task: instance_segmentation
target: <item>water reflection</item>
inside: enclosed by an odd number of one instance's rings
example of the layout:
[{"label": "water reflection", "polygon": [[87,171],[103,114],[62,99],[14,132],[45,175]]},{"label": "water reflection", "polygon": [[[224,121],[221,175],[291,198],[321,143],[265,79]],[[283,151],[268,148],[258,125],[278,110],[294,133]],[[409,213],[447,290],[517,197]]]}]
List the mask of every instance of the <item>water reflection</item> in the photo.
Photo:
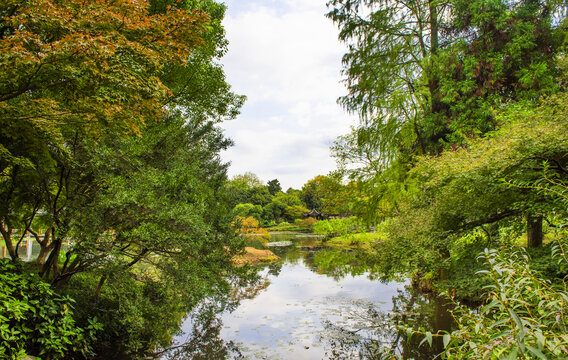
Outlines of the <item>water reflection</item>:
[{"label": "water reflection", "polygon": [[394,297],[392,310],[387,312],[377,308],[361,309],[355,316],[358,320],[355,326],[350,328],[330,323],[326,325],[326,331],[330,331],[330,346],[332,350],[328,359],[389,359],[396,358],[421,360],[434,359],[443,351],[442,337],[434,337],[432,346],[422,341],[423,337],[416,335],[408,339],[405,332],[399,329],[400,325],[410,326],[415,329],[422,328],[433,333],[439,330],[450,330],[454,322],[448,310],[444,305],[445,301],[439,298],[418,294],[411,288],[407,286]]},{"label": "water reflection", "polygon": [[[209,299],[195,309],[185,321],[184,328],[188,327],[189,331],[184,330],[189,334],[181,344],[174,343],[170,349],[157,353],[164,359],[185,359],[200,360],[243,359],[245,359],[233,342],[227,342],[220,337],[220,333],[223,325],[222,321],[218,314],[223,310],[218,301],[213,301]],[[180,341],[179,336],[177,341]]]},{"label": "water reflection", "polygon": [[[36,258],[40,251],[40,246],[36,243],[34,239],[29,237],[23,239],[18,247],[15,241],[13,246],[18,249],[18,255],[21,260],[26,261],[30,261]],[[0,258],[9,258],[9,253],[5,245],[3,243],[0,246]]]},{"label": "water reflection", "polygon": [[312,238],[295,239],[292,246],[281,246],[270,248],[281,258],[280,262],[269,265],[261,270],[259,281],[252,286],[235,289],[231,296],[240,303],[234,312],[224,311],[211,301],[194,312],[184,323],[182,330],[185,334],[176,339],[178,343],[187,342],[169,353],[169,358],[198,359],[372,359],[388,358],[394,354],[416,359],[432,359],[441,351],[441,344],[419,346],[421,339],[415,337],[409,341],[398,331],[397,326],[402,321],[430,330],[450,328],[451,318],[435,299],[416,294],[403,282],[380,282],[373,279],[366,266],[364,254],[359,252],[317,248]]}]

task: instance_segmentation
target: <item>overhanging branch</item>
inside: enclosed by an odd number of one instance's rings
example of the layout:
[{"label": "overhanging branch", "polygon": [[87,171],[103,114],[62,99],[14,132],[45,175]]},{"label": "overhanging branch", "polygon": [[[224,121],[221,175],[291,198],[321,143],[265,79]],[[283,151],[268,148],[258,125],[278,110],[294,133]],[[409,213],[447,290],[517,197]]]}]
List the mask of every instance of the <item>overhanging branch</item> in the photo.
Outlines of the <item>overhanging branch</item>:
[{"label": "overhanging branch", "polygon": [[493,223],[508,217],[518,215],[522,212],[519,210],[512,210],[508,209],[500,213],[494,214],[486,218],[470,221],[463,225],[459,230],[466,230],[471,229],[487,224]]}]

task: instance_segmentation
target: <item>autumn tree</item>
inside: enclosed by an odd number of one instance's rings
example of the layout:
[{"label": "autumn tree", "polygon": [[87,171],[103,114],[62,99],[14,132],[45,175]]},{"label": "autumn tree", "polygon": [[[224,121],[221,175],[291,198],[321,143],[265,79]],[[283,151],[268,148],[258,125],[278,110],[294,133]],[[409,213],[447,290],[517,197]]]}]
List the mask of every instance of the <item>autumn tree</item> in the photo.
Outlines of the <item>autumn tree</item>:
[{"label": "autumn tree", "polygon": [[2,223],[3,235],[8,237],[13,227],[28,230],[38,210],[48,211],[52,225],[47,224],[46,237],[37,241],[43,246],[40,262],[58,241],[55,237],[64,237],[67,225],[59,219],[73,195],[86,196],[82,191],[89,186],[84,182],[93,178],[83,176],[80,180],[83,184],[71,191],[68,185],[80,179],[71,179],[81,146],[93,145],[108,133],[120,133],[126,136],[141,131],[147,122],[163,119],[173,105],[190,117],[196,132],[208,133],[218,121],[235,116],[244,99],[231,93],[221,70],[213,61],[223,54],[226,43],[222,36],[223,31],[219,21],[224,13],[224,6],[211,2],[201,3],[210,15],[191,2],[178,2],[173,6],[157,1],[141,6],[136,2],[82,4],[73,1],[53,3],[46,1],[10,2],[3,5],[2,32],[1,42],[4,49],[1,60],[4,65],[0,120],[3,125],[1,135],[2,157],[0,161],[4,173]]},{"label": "autumn tree", "polygon": [[[124,134],[139,132],[145,122],[158,120],[165,115],[163,105],[170,91],[159,76],[166,63],[183,64],[191,52],[202,44],[209,17],[202,11],[171,9],[161,14],[150,14],[148,7],[133,1],[84,3],[70,0],[62,2],[29,0],[4,2],[1,6],[0,63],[3,69],[0,79],[0,170],[3,174],[2,195],[4,202],[1,218],[3,234],[15,227],[27,230],[39,207],[50,209],[53,222],[52,237],[66,235],[56,233],[65,228],[58,218],[58,213],[65,208],[62,198],[65,179],[69,170],[66,165],[73,163],[74,144],[85,138],[95,142],[107,132],[120,132]],[[14,197],[27,197],[29,206],[22,207]],[[16,219],[10,214],[19,214],[23,221],[13,224]]]},{"label": "autumn tree", "polygon": [[[234,275],[229,257],[242,245],[230,227],[229,195],[226,191],[227,165],[221,162],[219,152],[231,144],[218,127],[218,122],[236,117],[245,98],[231,91],[218,60],[227,50],[221,21],[226,7],[213,1],[103,1],[85,4],[77,1],[28,0],[3,2],[0,6],[0,129],[0,229],[12,258],[17,259],[18,238],[12,239],[12,229],[17,228],[35,237],[41,248],[37,262],[39,274],[56,289],[71,294],[79,304],[78,315],[84,325],[94,313],[105,322],[105,334],[94,350],[114,349],[117,357],[138,356],[158,345],[167,345],[182,316],[201,298],[227,288],[227,278]],[[159,320],[151,311],[156,305],[172,317]],[[64,240],[71,240],[73,247],[63,248]],[[91,301],[97,301],[100,305],[93,309]],[[38,228],[47,229],[44,234],[38,234]],[[152,276],[143,275],[149,268]]]}]

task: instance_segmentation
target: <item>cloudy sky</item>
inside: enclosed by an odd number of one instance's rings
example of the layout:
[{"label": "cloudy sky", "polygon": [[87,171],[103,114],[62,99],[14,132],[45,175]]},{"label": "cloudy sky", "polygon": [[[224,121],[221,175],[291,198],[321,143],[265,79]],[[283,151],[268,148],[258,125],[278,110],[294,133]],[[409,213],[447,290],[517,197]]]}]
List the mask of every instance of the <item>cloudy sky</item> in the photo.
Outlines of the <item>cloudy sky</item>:
[{"label": "cloudy sky", "polygon": [[222,124],[227,136],[235,140],[235,146],[222,154],[223,160],[231,162],[230,177],[250,170],[266,182],[277,177],[284,190],[289,187],[300,188],[308,180],[319,174],[326,174],[335,168],[335,162],[330,156],[329,146],[337,136],[346,133],[354,122],[353,117],[345,113],[336,102],[337,97],[345,94],[345,87],[340,83],[341,58],[345,50],[337,39],[337,30],[333,23],[324,16],[326,12],[325,0],[227,0],[228,11],[224,23],[229,44],[229,51],[222,61],[230,84],[237,93],[246,95],[248,99],[238,119]]}]

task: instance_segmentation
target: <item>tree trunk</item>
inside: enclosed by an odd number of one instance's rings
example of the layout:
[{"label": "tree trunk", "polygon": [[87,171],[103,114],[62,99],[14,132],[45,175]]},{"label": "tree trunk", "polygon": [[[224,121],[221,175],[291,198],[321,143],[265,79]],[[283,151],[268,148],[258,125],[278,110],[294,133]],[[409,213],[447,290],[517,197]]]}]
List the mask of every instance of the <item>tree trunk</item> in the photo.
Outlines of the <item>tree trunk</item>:
[{"label": "tree trunk", "polygon": [[530,248],[536,248],[541,246],[543,241],[543,237],[542,224],[543,218],[540,214],[540,216],[527,215],[527,246]]},{"label": "tree trunk", "polygon": [[107,276],[106,274],[102,276],[98,284],[94,294],[94,297],[97,298],[100,296],[101,290],[107,278]]},{"label": "tree trunk", "polygon": [[439,30],[438,17],[437,6],[437,2],[433,0],[429,0],[429,10],[430,40],[430,52],[435,55],[437,53],[439,45],[439,41],[438,34]]},{"label": "tree trunk", "polygon": [[5,245],[12,260],[16,260],[18,256],[13,245],[11,235],[11,230],[8,226],[7,230],[3,225],[0,224],[0,231],[4,239]]},{"label": "tree trunk", "polygon": [[39,240],[39,235],[35,236],[36,237],[36,241],[39,243],[40,247],[40,251],[36,261],[37,264],[40,269],[42,268],[46,261],[47,257],[53,248],[54,246],[53,242],[50,242],[51,232],[52,234],[52,228],[48,228],[45,233],[42,241]]}]

